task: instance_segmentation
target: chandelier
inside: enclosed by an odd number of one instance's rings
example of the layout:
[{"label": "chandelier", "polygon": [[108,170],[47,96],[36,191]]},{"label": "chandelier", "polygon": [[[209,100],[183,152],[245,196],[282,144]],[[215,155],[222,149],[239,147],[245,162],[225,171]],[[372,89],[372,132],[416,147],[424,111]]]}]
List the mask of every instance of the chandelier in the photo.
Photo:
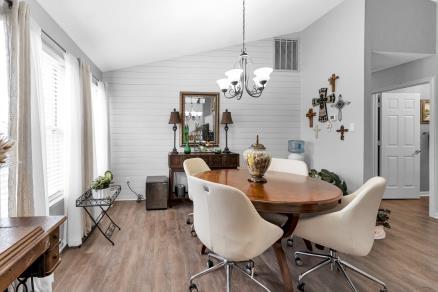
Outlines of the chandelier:
[{"label": "chandelier", "polygon": [[217,84],[224,95],[227,99],[235,98],[239,101],[242,97],[245,90],[251,97],[257,98],[261,96],[273,70],[272,68],[266,67],[259,68],[254,71],[254,76],[250,85],[249,76],[247,72],[248,60],[248,55],[246,51],[245,38],[245,0],[243,0],[243,38],[241,54],[240,55],[239,68],[228,70],[225,74],[228,78],[217,80]]}]

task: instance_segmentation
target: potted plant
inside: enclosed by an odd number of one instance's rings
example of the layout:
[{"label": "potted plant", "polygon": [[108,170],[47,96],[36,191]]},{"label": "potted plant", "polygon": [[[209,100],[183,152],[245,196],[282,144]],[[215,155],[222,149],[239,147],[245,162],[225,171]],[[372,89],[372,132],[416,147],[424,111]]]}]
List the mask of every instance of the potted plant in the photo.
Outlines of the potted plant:
[{"label": "potted plant", "polygon": [[[348,194],[346,182],[339,177],[336,173],[323,169],[319,173],[316,169],[312,169],[308,172],[310,177],[317,178],[328,182],[336,186],[342,190],[344,196]],[[387,209],[379,209],[376,220],[376,227],[374,233],[374,239],[382,239],[386,237],[386,233],[384,228],[391,228],[389,222],[389,215],[391,211]]]},{"label": "potted plant", "polygon": [[388,209],[386,209],[380,208],[378,211],[376,223],[376,227],[374,233],[374,238],[377,239],[383,239],[386,237],[386,233],[384,228],[386,228],[390,229],[391,227],[389,223],[389,214],[392,212]]},{"label": "potted plant", "polygon": [[7,155],[8,151],[12,148],[13,144],[13,143],[9,141],[7,137],[3,136],[0,136],[0,168],[4,166],[6,163]]},{"label": "potted plant", "polygon": [[111,171],[107,170],[104,175],[105,176],[100,176],[93,181],[91,185],[91,188],[95,196],[95,197],[100,198],[108,197],[111,193],[110,194],[109,188],[113,178],[113,175]]}]

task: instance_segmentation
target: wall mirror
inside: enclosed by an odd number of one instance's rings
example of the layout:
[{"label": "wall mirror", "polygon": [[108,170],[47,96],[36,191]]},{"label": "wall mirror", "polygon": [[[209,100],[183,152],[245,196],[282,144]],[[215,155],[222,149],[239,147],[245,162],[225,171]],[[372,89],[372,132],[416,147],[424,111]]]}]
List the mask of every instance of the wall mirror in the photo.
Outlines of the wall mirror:
[{"label": "wall mirror", "polygon": [[180,127],[180,142],[182,147],[188,141],[189,145],[218,146],[219,144],[219,93],[185,92],[180,92],[180,110],[182,121],[182,127]]}]

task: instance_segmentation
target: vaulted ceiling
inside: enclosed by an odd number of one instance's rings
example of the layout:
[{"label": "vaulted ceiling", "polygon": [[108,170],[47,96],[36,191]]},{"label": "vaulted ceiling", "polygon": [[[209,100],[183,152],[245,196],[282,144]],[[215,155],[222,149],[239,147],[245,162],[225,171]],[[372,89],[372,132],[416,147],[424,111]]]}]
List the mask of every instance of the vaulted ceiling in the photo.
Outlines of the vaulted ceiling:
[{"label": "vaulted ceiling", "polygon": [[[241,43],[242,33],[242,1],[235,0],[75,0],[37,0],[40,4],[95,63],[103,72],[122,68],[234,45]],[[322,16],[343,0],[246,0],[247,18],[247,41],[256,40],[300,31]]]}]

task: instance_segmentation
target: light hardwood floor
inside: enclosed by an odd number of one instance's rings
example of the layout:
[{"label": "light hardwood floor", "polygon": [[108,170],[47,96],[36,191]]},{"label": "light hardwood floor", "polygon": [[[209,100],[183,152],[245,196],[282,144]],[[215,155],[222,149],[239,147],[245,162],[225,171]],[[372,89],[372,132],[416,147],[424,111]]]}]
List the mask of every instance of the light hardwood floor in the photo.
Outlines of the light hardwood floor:
[{"label": "light hardwood floor", "polygon": [[[96,231],[81,248],[67,249],[62,255],[62,262],[55,273],[54,292],[79,291],[188,291],[188,280],[190,276],[206,267],[206,257],[199,254],[201,245],[197,238],[190,237],[190,228],[185,222],[190,209],[190,205],[181,205],[165,211],[145,211],[144,203],[128,202],[117,202],[110,213],[123,230],[115,232],[113,236],[116,246],[112,246],[101,234]],[[391,292],[438,291],[438,221],[427,217],[427,200],[423,198],[419,200],[385,201],[381,205],[392,210],[391,219],[392,230],[387,231],[387,239],[376,241],[372,251],[367,257],[359,258],[342,257],[351,263],[383,280]],[[273,291],[282,291],[281,279],[274,252],[270,249],[255,260],[257,277]],[[307,291],[350,291],[341,275],[326,268],[309,276],[305,281]],[[204,277],[197,282],[201,291],[225,291],[225,271],[219,271]],[[233,291],[261,291],[256,285],[237,272],[233,274]],[[305,259],[305,266],[297,268],[293,263],[293,249],[305,250],[301,240],[297,240],[294,248],[285,247],[288,255],[294,279],[298,278],[297,274],[317,262]],[[347,270],[360,291],[380,291],[378,286],[354,275]]]}]

